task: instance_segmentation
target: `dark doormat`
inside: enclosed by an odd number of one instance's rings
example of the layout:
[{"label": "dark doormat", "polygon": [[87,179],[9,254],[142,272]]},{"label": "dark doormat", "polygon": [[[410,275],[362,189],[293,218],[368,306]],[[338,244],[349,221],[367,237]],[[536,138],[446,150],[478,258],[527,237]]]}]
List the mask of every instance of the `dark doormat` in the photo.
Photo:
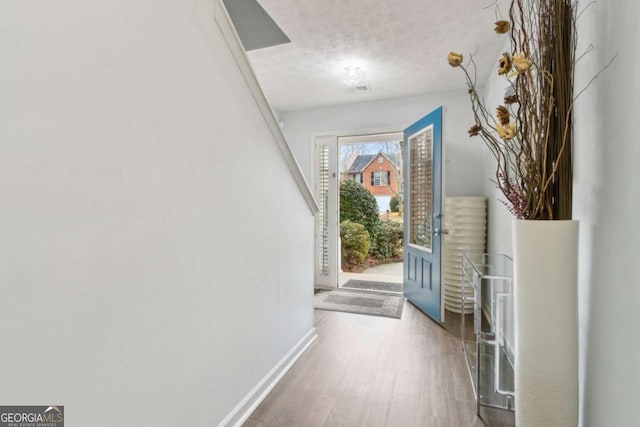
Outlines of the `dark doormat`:
[{"label": "dark doormat", "polygon": [[362,289],[381,291],[402,293],[403,289],[403,285],[399,283],[392,283],[371,281],[355,280],[353,279],[346,282],[341,288]]},{"label": "dark doormat", "polygon": [[345,312],[394,318],[401,319],[405,299],[403,295],[375,292],[371,292],[352,290],[339,289],[337,290],[317,292],[314,296],[314,308],[324,310]]}]

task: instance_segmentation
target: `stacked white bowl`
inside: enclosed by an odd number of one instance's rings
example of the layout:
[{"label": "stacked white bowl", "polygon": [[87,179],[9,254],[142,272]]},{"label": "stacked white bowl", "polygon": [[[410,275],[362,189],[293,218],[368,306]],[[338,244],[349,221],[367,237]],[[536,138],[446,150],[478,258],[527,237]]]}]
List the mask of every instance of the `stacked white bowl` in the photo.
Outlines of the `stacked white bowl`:
[{"label": "stacked white bowl", "polygon": [[[444,220],[444,228],[449,230],[444,239],[443,264],[443,284],[445,308],[450,311],[457,313],[461,313],[463,309],[462,300],[462,277],[461,262],[463,253],[484,253],[486,246],[487,218],[487,199],[482,197],[452,197],[445,199]],[[473,312],[473,302],[469,301],[464,304],[464,313],[468,314]],[[472,288],[468,285],[465,289],[466,295],[472,295]]]}]

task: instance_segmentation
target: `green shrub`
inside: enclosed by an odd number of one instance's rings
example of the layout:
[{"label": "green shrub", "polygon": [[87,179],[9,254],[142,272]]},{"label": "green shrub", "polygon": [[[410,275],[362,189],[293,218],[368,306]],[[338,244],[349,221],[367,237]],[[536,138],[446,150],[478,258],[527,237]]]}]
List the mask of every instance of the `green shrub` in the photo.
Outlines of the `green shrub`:
[{"label": "green shrub", "polygon": [[340,223],[341,250],[342,264],[343,268],[350,268],[360,266],[364,264],[367,255],[370,247],[370,238],[369,234],[363,225],[347,220]]},{"label": "green shrub", "polygon": [[403,225],[397,222],[388,220],[382,220],[375,226],[374,233],[371,238],[371,247],[370,254],[380,260],[397,257],[401,253],[403,238]]},{"label": "green shrub", "polygon": [[346,180],[340,183],[340,222],[348,220],[363,225],[370,235],[372,235],[375,227],[379,220],[379,209],[375,198],[368,189],[361,184],[353,180]]},{"label": "green shrub", "polygon": [[397,196],[392,197],[390,201],[390,211],[393,212],[399,212],[402,202],[402,197],[399,195],[395,195]]}]

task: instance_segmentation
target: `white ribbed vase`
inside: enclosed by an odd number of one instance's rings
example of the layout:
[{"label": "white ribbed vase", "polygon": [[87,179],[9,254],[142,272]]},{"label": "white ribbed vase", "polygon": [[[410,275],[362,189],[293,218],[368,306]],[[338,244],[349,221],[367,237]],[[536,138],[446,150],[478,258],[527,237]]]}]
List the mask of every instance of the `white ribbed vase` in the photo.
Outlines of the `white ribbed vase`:
[{"label": "white ribbed vase", "polygon": [[515,327],[515,369],[516,425],[526,427],[566,427],[578,425],[578,237],[579,222],[575,221],[535,221],[515,220],[513,224]]},{"label": "white ribbed vase", "polygon": [[[483,197],[453,197],[445,199],[444,222],[444,228],[449,231],[444,237],[443,264],[443,285],[445,309],[460,314],[464,308],[465,315],[473,312],[473,301],[468,301],[463,305],[461,301],[462,281],[461,259],[463,253],[485,253],[485,248],[487,225],[487,199]],[[473,295],[473,290],[470,285],[465,289],[466,295]]]}]

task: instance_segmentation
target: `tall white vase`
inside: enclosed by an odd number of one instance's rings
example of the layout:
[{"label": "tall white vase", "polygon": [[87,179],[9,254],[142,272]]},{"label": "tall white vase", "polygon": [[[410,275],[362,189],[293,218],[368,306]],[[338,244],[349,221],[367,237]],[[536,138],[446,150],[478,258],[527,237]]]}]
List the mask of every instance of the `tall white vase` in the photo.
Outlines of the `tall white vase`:
[{"label": "tall white vase", "polygon": [[578,235],[579,223],[575,221],[535,221],[515,220],[513,225],[514,275],[516,350],[515,371],[516,425],[524,427],[572,427],[578,425],[578,257]]}]

